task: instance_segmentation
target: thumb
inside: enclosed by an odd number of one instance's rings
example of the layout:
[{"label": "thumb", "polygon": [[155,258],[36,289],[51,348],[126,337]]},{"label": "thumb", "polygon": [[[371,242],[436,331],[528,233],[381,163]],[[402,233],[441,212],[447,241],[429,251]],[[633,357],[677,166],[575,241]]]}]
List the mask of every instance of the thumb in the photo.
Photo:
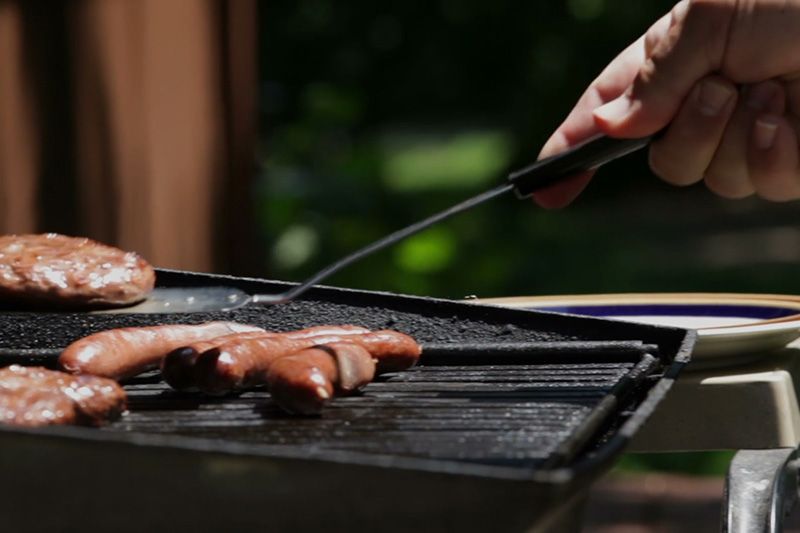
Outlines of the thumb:
[{"label": "thumb", "polygon": [[733,18],[735,2],[721,0],[698,2],[683,0],[673,8],[668,24],[658,23],[651,27],[645,37],[645,60],[632,84],[620,97],[596,109],[593,114],[597,126],[611,136],[620,137],[638,137],[652,134],[664,127],[674,118],[691,89],[701,78],[719,69],[723,59],[729,26]]}]

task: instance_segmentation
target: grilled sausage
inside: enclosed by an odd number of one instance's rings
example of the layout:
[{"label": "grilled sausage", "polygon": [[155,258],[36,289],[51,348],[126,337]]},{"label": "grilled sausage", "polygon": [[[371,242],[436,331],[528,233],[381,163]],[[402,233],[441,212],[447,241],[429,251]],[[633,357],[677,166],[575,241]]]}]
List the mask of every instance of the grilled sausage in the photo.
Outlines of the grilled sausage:
[{"label": "grilled sausage", "polygon": [[422,350],[411,337],[395,331],[384,330],[367,334],[339,335],[326,335],[301,339],[269,336],[244,339],[236,339],[204,352],[197,358],[196,373],[199,389],[210,394],[221,394],[256,385],[263,384],[271,364],[278,359],[316,345],[344,342],[355,344],[363,348],[377,360],[377,373],[406,369],[416,363]]},{"label": "grilled sausage", "polygon": [[161,361],[160,367],[162,376],[165,382],[175,389],[181,391],[197,391],[196,363],[200,354],[231,341],[270,336],[268,332],[260,332],[236,333],[213,338],[209,340],[197,342],[184,346],[179,347],[169,352]]},{"label": "grilled sausage", "polygon": [[346,341],[315,346],[276,360],[268,369],[267,382],[273,398],[280,407],[289,412],[307,415],[319,414],[324,406],[332,399],[334,392],[347,394],[357,390],[369,383],[373,379],[375,372],[375,362],[371,355],[361,346]]},{"label": "grilled sausage", "polygon": [[[376,373],[376,361],[370,353],[363,347],[347,341],[336,343],[331,343],[321,346],[322,349],[327,349],[336,360],[338,372],[338,379],[335,384],[338,393],[345,394],[350,394],[364,387],[372,381]],[[274,368],[274,363],[270,370]]]},{"label": "grilled sausage", "polygon": [[327,336],[302,339],[294,339],[271,335],[254,338],[238,338],[204,352],[196,359],[195,372],[198,388],[208,394],[224,394],[256,385],[264,384],[266,373],[270,365],[277,359],[321,343],[339,341],[343,336]]},{"label": "grilled sausage", "polygon": [[59,367],[69,372],[102,376],[118,380],[133,376],[157,366],[166,354],[181,346],[233,333],[257,332],[263,329],[232,322],[209,322],[204,324],[194,325],[169,325],[149,327],[113,329],[96,333],[73,342],[59,356]]},{"label": "grilled sausage", "polygon": [[324,406],[333,398],[334,390],[334,384],[338,379],[338,370],[335,360],[328,351],[322,347],[313,347],[278,359],[271,365],[267,380],[272,397],[279,406],[290,413],[308,415],[319,414]]},{"label": "grilled sausage", "polygon": [[368,334],[356,336],[346,339],[365,348],[377,361],[377,374],[406,370],[415,365],[418,361],[422,351],[421,346],[410,336],[394,330],[380,330]]},{"label": "grilled sausage", "polygon": [[161,370],[163,379],[172,387],[178,390],[189,391],[197,389],[196,366],[198,356],[204,352],[220,346],[230,341],[250,339],[262,336],[275,336],[296,339],[301,339],[326,335],[349,335],[365,333],[369,333],[370,330],[358,326],[344,325],[342,326],[318,326],[296,331],[281,333],[264,332],[238,333],[180,347],[170,352],[161,362]]}]

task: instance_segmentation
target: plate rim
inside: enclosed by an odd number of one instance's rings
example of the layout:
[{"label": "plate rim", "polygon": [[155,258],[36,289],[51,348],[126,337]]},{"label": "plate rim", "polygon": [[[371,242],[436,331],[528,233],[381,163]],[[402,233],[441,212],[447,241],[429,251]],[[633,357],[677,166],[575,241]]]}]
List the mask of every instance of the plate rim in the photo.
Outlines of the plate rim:
[{"label": "plate rim", "polygon": [[[762,320],[753,323],[723,326],[701,327],[696,329],[701,336],[734,335],[750,335],[762,332],[788,330],[796,328],[800,331],[800,296],[781,294],[731,293],[671,293],[626,293],[580,294],[479,298],[471,301],[484,304],[499,305],[518,308],[523,307],[530,307],[532,302],[567,302],[574,301],[576,305],[604,304],[608,305],[638,302],[649,302],[655,304],[679,303],[684,304],[701,303],[721,305],[760,305],[764,307],[779,307],[798,310],[795,314],[779,318]],[[547,311],[546,307],[539,310]]]}]

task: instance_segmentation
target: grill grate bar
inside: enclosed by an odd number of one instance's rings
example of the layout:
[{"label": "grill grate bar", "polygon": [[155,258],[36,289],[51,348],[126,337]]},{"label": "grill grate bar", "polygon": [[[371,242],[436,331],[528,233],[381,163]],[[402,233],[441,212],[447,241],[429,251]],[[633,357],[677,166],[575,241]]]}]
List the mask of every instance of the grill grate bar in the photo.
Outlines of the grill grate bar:
[{"label": "grill grate bar", "polygon": [[490,464],[552,464],[557,451],[609,396],[617,385],[635,369],[635,361],[601,360],[584,363],[563,364],[463,365],[423,365],[402,373],[389,374],[368,386],[362,395],[337,399],[320,418],[299,418],[286,416],[274,404],[266,390],[250,391],[237,396],[213,398],[171,391],[154,376],[128,384],[130,414],[104,430],[178,435],[262,444],[275,449],[305,447],[319,451],[344,451],[437,459],[451,459]]}]

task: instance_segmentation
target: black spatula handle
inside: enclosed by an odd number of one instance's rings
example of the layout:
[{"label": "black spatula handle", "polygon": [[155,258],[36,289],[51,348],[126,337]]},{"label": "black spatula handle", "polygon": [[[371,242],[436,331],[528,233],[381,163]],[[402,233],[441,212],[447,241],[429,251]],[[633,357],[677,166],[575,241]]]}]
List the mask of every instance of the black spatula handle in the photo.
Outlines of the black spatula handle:
[{"label": "black spatula handle", "polygon": [[608,162],[643,148],[647,146],[658,134],[642,138],[628,139],[613,138],[603,135],[596,136],[562,153],[539,161],[519,170],[512,172],[508,178],[515,188],[516,195],[520,198],[529,197],[533,192],[580,172],[594,169]]}]

